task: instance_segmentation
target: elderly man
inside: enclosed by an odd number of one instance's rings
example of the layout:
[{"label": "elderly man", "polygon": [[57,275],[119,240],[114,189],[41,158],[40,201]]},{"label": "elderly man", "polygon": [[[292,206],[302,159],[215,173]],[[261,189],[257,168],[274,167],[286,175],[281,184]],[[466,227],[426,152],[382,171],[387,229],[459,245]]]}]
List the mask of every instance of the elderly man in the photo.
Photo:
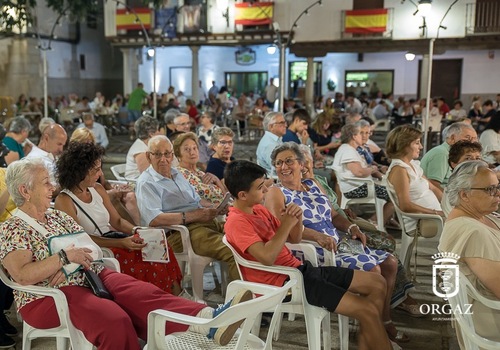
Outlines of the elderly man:
[{"label": "elderly man", "polygon": [[176,130],[176,131],[181,132],[189,132],[191,127],[190,116],[184,113],[182,113],[180,114],[174,118],[174,122]]},{"label": "elderly man", "polygon": [[450,147],[459,141],[464,140],[475,142],[477,142],[477,133],[471,125],[461,122],[452,124],[443,130],[443,138],[446,140],[442,144],[433,148],[426,153],[422,159],[421,166],[424,171],[424,175],[442,192],[444,187],[447,185],[451,172],[451,168],[448,163],[448,159]]},{"label": "elderly man", "polygon": [[32,151],[28,154],[27,158],[41,158],[48,168],[50,177],[52,182],[55,183],[55,160],[62,152],[67,140],[67,134],[64,128],[58,124],[52,124],[47,126],[42,133],[38,146],[33,146]]},{"label": "elderly man", "polygon": [[[137,181],[136,190],[138,206],[141,214],[141,225],[157,227],[179,224],[186,225],[190,232],[192,246],[195,253],[201,256],[205,256],[228,263],[230,280],[239,279],[239,274],[232,253],[222,242],[223,233],[222,226],[214,219],[219,213],[217,209],[213,208],[211,203],[199,197],[195,190],[184,177],[181,173],[172,167],[173,153],[173,148],[169,139],[162,134],[151,138],[148,143],[148,151],[146,155],[151,165],[140,176]],[[182,251],[181,234],[177,232],[171,235],[168,239],[174,251]]]},{"label": "elderly man", "polygon": [[99,123],[94,121],[94,117],[93,113],[83,113],[82,117],[83,123],[79,124],[77,128],[83,128],[85,127],[91,131],[95,137],[96,143],[104,148],[108,147],[109,141],[106,132],[105,127]]},{"label": "elderly man", "polygon": [[271,163],[271,154],[275,147],[283,143],[282,138],[286,133],[287,128],[285,119],[282,113],[278,112],[268,112],[264,118],[263,125],[265,133],[259,143],[256,151],[257,163],[264,168],[265,168],[268,174],[274,175],[274,168]]}]

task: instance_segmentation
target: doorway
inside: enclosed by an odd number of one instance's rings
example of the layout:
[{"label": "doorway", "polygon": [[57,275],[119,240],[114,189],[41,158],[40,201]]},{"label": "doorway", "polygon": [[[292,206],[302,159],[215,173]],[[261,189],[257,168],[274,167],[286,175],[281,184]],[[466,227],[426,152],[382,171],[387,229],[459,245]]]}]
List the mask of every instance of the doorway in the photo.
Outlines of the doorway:
[{"label": "doorway", "polygon": [[[442,59],[438,60],[433,60],[432,65],[431,94],[430,93],[431,98],[436,97],[443,97],[448,105],[452,108],[454,101],[460,98],[461,92],[462,67],[463,63],[463,59]],[[421,78],[422,60],[419,61],[418,78],[418,82],[417,91],[420,92],[421,83]],[[419,96],[419,98],[423,98],[426,96]]]},{"label": "doorway", "polygon": [[262,95],[267,84],[268,76],[268,72],[225,72],[225,83],[227,87],[234,95],[235,92],[239,96],[240,93],[247,93],[251,91],[257,94]]}]

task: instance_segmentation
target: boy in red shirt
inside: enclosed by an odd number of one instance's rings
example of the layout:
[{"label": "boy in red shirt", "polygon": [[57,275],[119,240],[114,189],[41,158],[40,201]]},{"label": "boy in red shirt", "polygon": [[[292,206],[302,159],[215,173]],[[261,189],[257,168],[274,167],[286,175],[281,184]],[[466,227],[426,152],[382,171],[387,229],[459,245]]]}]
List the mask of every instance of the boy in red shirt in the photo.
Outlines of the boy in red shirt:
[{"label": "boy in red shirt", "polygon": [[[274,265],[295,267],[303,274],[306,296],[309,303],[316,306],[323,307],[330,311],[358,319],[360,323],[359,336],[359,349],[392,349],[382,322],[381,315],[385,297],[386,287],[384,279],[379,275],[373,273],[330,266],[314,267],[307,261],[303,264],[292,255],[285,242],[299,243],[302,239],[302,210],[295,204],[289,204],[279,218],[274,217],[262,204],[267,189],[265,185],[266,177],[266,170],[258,165],[248,161],[233,161],[226,166],[224,176],[225,184],[235,200],[233,205],[230,209],[225,227],[225,233],[228,241],[246,260],[257,261],[267,266]],[[287,279],[286,275],[242,268],[244,280],[282,286]]]}]

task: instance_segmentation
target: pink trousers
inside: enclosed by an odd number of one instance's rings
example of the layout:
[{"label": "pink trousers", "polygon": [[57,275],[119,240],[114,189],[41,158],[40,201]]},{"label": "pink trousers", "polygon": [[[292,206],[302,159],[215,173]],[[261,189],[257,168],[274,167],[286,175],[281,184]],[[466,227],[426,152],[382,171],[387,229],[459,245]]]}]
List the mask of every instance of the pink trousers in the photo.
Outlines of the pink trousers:
[{"label": "pink trousers", "polygon": [[[87,340],[99,349],[105,350],[110,349],[133,350],[140,349],[136,338],[147,339],[147,317],[149,312],[156,309],[162,309],[193,316],[199,313],[206,305],[195,302],[169,294],[150,283],[140,281],[130,276],[107,269],[104,269],[99,275],[106,287],[114,297],[114,300],[103,299],[95,296],[89,288],[77,286],[62,287],[61,291],[66,295],[71,320],[75,327],[83,332]],[[60,324],[53,299],[48,297],[33,301],[21,308],[20,312],[24,320],[33,327],[43,329],[56,327]],[[187,331],[188,326],[174,323],[166,322],[166,333]]]}]

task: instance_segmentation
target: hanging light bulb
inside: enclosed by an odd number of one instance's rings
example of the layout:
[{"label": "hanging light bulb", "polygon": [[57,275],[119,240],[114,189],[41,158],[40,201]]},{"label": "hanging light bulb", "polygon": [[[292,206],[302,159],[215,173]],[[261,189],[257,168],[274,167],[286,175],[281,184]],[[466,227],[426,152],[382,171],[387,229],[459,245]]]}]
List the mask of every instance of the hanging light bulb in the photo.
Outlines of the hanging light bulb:
[{"label": "hanging light bulb", "polygon": [[426,17],[430,14],[432,6],[432,0],[419,0],[418,5],[418,12],[422,17]]},{"label": "hanging light bulb", "polygon": [[414,60],[416,56],[415,54],[411,52],[407,52],[405,55],[405,59],[408,61],[412,61]]}]

